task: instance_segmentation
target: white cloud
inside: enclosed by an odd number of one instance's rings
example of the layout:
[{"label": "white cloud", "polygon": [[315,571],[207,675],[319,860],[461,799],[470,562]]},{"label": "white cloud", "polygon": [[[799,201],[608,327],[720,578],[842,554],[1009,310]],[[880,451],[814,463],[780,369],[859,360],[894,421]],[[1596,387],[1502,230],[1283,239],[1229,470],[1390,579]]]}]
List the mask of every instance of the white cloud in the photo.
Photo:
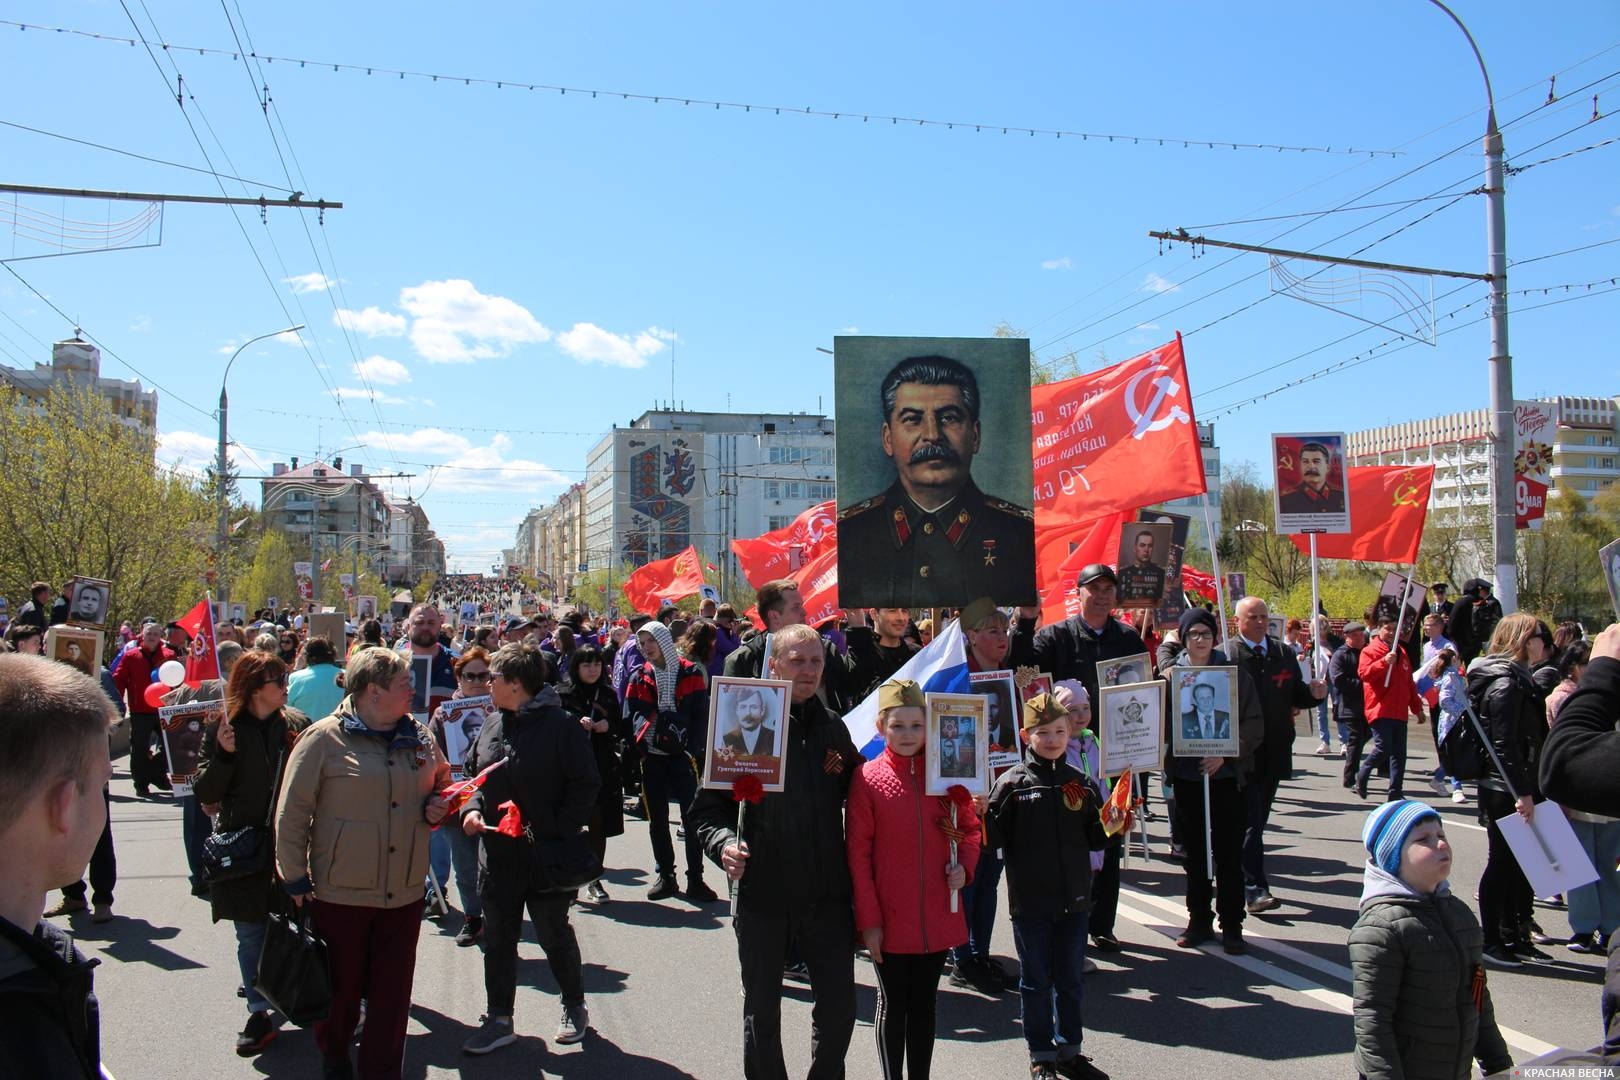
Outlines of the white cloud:
[{"label": "white cloud", "polygon": [[356,376],[373,384],[396,386],[412,381],[410,372],[403,364],[380,355],[373,355],[362,360],[353,365],[353,370]]},{"label": "white cloud", "polygon": [[654,327],[637,334],[634,338],[609,332],[594,324],[581,322],[557,336],[557,344],[564,351],[579,361],[628,368],[641,368],[645,365],[647,358],[663,350],[667,332]]},{"label": "white cloud", "polygon": [[1143,291],[1159,294],[1163,293],[1180,291],[1180,285],[1166,279],[1154,272],[1150,272],[1143,281]]},{"label": "white cloud", "polygon": [[517,344],[548,341],[553,334],[524,307],[509,298],[482,294],[465,278],[427,282],[400,290],[399,306],[412,317],[409,336],[421,357],[434,363],[461,363],[508,355]]},{"label": "white cloud", "polygon": [[372,400],[379,404],[390,405],[411,405],[410,399],[362,387],[338,387],[334,389],[338,397],[347,400],[353,399]]},{"label": "white cloud", "polygon": [[327,291],[336,281],[319,272],[313,272],[286,278],[282,281],[290,287],[292,292],[298,295]]},{"label": "white cloud", "polygon": [[1073,264],[1071,258],[1066,256],[1041,261],[1041,268],[1045,270],[1067,270],[1072,269]]},{"label": "white cloud", "polygon": [[152,322],[151,318],[146,315],[140,315],[136,319],[129,327],[129,331],[137,333],[146,333],[151,330]]},{"label": "white cloud", "polygon": [[159,433],[157,440],[157,457],[160,462],[178,470],[199,474],[206,468],[216,464],[218,446],[217,435],[205,435],[197,432],[181,430]]},{"label": "white cloud", "polygon": [[861,334],[859,326],[846,326],[835,331],[835,336],[848,336]]},{"label": "white cloud", "polygon": [[403,336],[407,327],[407,320],[402,316],[382,310],[374,306],[369,306],[359,311],[340,309],[334,310],[333,321],[339,327],[372,337],[386,336],[391,337]]},{"label": "white cloud", "polygon": [[680,340],[679,336],[675,331],[669,330],[655,326],[651,326],[646,331],[647,334],[662,341],[671,342],[676,342]]},{"label": "white cloud", "polygon": [[[426,457],[441,457],[446,459],[437,466],[447,470],[445,478],[458,491],[512,492],[529,493],[543,487],[564,486],[571,482],[568,477],[543,463],[509,456],[512,446],[510,438],[503,434],[495,434],[486,446],[473,445],[465,436],[435,428],[423,428],[410,432],[369,432],[361,437],[366,444],[397,455],[408,462]],[[504,546],[510,546],[512,533],[508,532]],[[418,477],[417,486],[421,486],[425,479]]]},{"label": "white cloud", "polygon": [[1140,331],[1152,331],[1160,329],[1159,324],[1149,323],[1140,323],[1135,326],[1134,329]]}]

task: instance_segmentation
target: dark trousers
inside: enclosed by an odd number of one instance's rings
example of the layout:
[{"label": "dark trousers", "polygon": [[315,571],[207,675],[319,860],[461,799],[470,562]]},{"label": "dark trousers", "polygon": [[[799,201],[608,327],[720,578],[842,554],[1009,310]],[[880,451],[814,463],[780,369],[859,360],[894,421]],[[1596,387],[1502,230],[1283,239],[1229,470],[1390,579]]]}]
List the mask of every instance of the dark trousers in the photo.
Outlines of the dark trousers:
[{"label": "dark trousers", "polygon": [[1245,802],[1235,777],[1210,780],[1210,832],[1213,850],[1216,878],[1213,886],[1206,875],[1203,787],[1202,780],[1175,779],[1174,788],[1180,834],[1185,854],[1186,900],[1190,924],[1213,925],[1211,910],[1212,898],[1223,931],[1240,931],[1245,915],[1244,877],[1241,864],[1245,822]]},{"label": "dark trousers", "polygon": [[576,892],[524,893],[514,889],[490,889],[486,874],[485,887],[480,893],[484,922],[484,966],[488,1015],[512,1017],[514,1008],[518,946],[526,906],[534,928],[565,1005],[583,1005],[582,960],[575,932],[567,916]]},{"label": "dark trousers", "polygon": [[[168,764],[162,741],[158,737],[160,726],[158,713],[130,713],[130,769],[132,781],[137,794],[146,795],[151,787],[167,790],[172,786],[167,774]],[[157,748],[153,753],[154,740]]]},{"label": "dark trousers", "polygon": [[1510,796],[1482,785],[1479,789],[1479,811],[1487,829],[1488,849],[1487,861],[1479,885],[1480,918],[1485,946],[1501,945],[1507,940],[1519,940],[1523,927],[1533,914],[1533,891],[1496,822],[1514,811],[1514,802]]},{"label": "dark trousers", "polygon": [[875,1015],[876,1036],[883,1080],[900,1080],[907,1075],[912,1080],[926,1080],[930,1075],[936,1023],[936,995],[945,957],[944,951],[925,954],[885,953],[882,964],[874,964],[879,992]]},{"label": "dark trousers", "polygon": [[360,1040],[358,1080],[400,1080],[416,957],[424,900],[420,899],[393,910],[315,901],[313,911],[315,925],[326,943],[332,988],[332,1002],[328,1018],[315,1026],[315,1039],[324,1060],[346,1061],[363,998],[366,1004],[366,1023]]},{"label": "dark trousers", "polygon": [[790,943],[796,946],[808,968],[813,997],[810,1080],[841,1080],[845,1075],[845,1059],[856,1019],[853,965],[854,918],[848,899],[826,899],[788,912],[760,912],[743,901],[732,924],[737,938],[744,999],[744,1075],[747,1080],[787,1080],[781,1040],[782,971]]},{"label": "dark trousers", "polygon": [[1016,917],[1012,919],[1021,968],[1020,986],[1023,1030],[1032,1061],[1052,1061],[1078,1056],[1083,1038],[1082,1006],[1083,974],[1088,932],[1089,912],[1078,912],[1050,918]]},{"label": "dark trousers", "polygon": [[[114,901],[114,891],[117,879],[117,867],[110,821],[110,792],[104,788],[104,795],[109,809],[108,818],[89,861],[88,874],[91,892],[91,903],[111,905]],[[82,902],[86,899],[86,882],[82,879],[66,886],[62,890],[64,897]]]},{"label": "dark trousers", "polygon": [[213,829],[213,823],[203,810],[199,801],[193,794],[179,798],[182,811],[182,838],[189,871],[190,883],[194,887],[206,880],[202,868],[204,842]]},{"label": "dark trousers", "polygon": [[1089,913],[1089,932],[1093,935],[1113,935],[1117,916],[1121,882],[1120,873],[1127,835],[1122,832],[1108,840],[1102,869],[1094,876],[1091,891],[1092,907]]},{"label": "dark trousers", "polygon": [[1349,737],[1345,744],[1347,752],[1343,768],[1343,786],[1347,788],[1352,787],[1359,771],[1366,742],[1373,736],[1365,719],[1357,715],[1349,720]]},{"label": "dark trousers", "polygon": [[687,823],[687,813],[696,795],[697,783],[691,760],[685,755],[659,755],[650,753],[644,756],[642,767],[643,795],[657,875],[661,877],[676,877],[675,857],[669,824],[669,808],[671,797],[678,803],[680,819],[685,831],[686,872],[692,878],[702,877],[703,859],[702,847],[694,829]]},{"label": "dark trousers", "polygon": [[1371,723],[1374,748],[1363,760],[1357,774],[1357,787],[1365,787],[1374,769],[1387,768],[1389,776],[1388,802],[1402,799],[1402,789],[1407,753],[1407,721],[1399,719],[1376,719]]},{"label": "dark trousers", "polygon": [[1242,789],[1245,811],[1244,833],[1241,860],[1246,893],[1251,896],[1262,893],[1269,893],[1269,885],[1264,870],[1264,833],[1279,785],[1278,781],[1260,775]]},{"label": "dark trousers", "polygon": [[964,916],[968,929],[968,941],[952,950],[953,961],[959,963],[976,959],[986,960],[990,958],[990,945],[998,907],[998,888],[1004,868],[1003,861],[990,845],[983,843],[972,880],[960,893]]}]

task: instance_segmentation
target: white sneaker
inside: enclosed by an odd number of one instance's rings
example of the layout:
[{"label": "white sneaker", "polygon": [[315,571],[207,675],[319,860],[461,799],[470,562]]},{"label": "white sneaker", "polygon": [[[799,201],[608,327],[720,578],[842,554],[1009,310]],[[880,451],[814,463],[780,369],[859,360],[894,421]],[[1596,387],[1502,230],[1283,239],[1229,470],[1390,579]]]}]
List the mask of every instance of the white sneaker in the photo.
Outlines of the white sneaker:
[{"label": "white sneaker", "polygon": [[1450,795],[1451,801],[1455,804],[1466,804],[1468,800],[1468,796],[1462,788],[1452,790]]},{"label": "white sneaker", "polygon": [[1444,781],[1431,777],[1426,781],[1430,787],[1440,796],[1448,796],[1451,791],[1450,785]]},{"label": "white sneaker", "polygon": [[1332,750],[1330,745],[1326,740],[1322,740],[1315,752],[1316,756],[1325,757],[1332,756]]}]

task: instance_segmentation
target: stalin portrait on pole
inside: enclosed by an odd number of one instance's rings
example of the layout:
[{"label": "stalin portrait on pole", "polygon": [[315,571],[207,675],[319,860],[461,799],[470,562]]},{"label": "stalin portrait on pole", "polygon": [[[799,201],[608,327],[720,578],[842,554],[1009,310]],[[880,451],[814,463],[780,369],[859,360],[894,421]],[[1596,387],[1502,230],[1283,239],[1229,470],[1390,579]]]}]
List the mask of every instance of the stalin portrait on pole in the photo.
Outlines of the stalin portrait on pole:
[{"label": "stalin portrait on pole", "polygon": [[836,337],[839,593],[845,607],[956,607],[977,596],[990,596],[1003,605],[1035,602],[1028,340]]}]

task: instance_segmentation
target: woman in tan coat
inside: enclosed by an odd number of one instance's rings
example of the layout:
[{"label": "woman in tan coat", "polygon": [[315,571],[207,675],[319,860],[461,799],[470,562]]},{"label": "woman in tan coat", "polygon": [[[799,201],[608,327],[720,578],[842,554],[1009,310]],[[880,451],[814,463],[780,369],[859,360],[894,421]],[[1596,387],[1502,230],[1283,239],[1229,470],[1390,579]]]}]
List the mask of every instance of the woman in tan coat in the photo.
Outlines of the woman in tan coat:
[{"label": "woman in tan coat", "polygon": [[313,900],[314,923],[327,943],[333,998],[329,1017],[315,1028],[326,1079],[354,1077],[347,1052],[364,995],[368,1014],[359,1052],[360,1076],[368,1080],[396,1080],[400,1075],[427,869],[430,828],[445,816],[444,800],[436,794],[447,785],[450,771],[431,734],[410,716],[412,680],[407,660],[389,649],[367,648],[351,657],[344,676],[348,695],[333,715],[307,728],[289,757],[276,820],[277,865],[287,891],[300,906]]}]

